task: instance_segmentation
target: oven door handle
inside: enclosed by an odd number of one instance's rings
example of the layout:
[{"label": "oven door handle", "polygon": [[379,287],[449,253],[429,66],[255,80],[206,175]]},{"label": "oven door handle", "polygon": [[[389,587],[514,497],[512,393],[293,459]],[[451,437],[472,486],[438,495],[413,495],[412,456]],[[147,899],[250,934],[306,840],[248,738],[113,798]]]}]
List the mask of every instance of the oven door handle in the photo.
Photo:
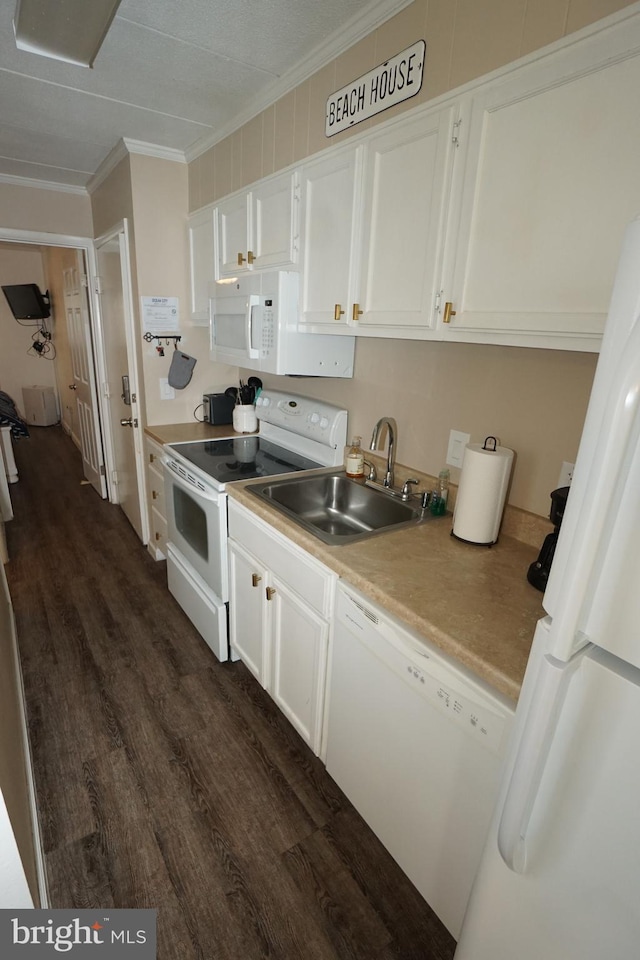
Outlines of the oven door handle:
[{"label": "oven door handle", "polygon": [[183,478],[176,468],[175,462],[170,459],[166,458],[162,461],[164,466],[170,473],[170,479],[184,490],[191,493],[195,496],[216,503],[220,501],[220,493],[210,488],[201,489]]}]

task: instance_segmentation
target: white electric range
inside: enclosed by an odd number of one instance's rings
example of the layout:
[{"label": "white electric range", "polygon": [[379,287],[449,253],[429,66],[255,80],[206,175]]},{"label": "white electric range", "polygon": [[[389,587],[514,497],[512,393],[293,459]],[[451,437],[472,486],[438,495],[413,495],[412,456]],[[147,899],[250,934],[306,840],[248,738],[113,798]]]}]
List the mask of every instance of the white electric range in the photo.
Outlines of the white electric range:
[{"label": "white electric range", "polygon": [[229,660],[228,628],[227,496],[225,490],[228,483],[342,464],[347,433],[347,411],[319,400],[279,391],[264,390],[255,403],[260,428],[257,434],[239,435],[230,430],[229,438],[165,444],[163,463],[165,476],[168,530],[167,570],[169,590],[220,661]]}]

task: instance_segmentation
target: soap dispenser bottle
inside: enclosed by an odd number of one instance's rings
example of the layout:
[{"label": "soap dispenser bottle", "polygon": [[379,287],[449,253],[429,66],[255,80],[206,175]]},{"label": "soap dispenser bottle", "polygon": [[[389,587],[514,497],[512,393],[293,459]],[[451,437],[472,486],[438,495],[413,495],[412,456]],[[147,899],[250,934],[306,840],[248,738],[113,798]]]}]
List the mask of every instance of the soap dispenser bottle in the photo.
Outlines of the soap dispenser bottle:
[{"label": "soap dispenser bottle", "polygon": [[352,478],[359,479],[364,477],[364,454],[361,448],[361,437],[355,435],[346,455],[345,462],[346,476]]}]

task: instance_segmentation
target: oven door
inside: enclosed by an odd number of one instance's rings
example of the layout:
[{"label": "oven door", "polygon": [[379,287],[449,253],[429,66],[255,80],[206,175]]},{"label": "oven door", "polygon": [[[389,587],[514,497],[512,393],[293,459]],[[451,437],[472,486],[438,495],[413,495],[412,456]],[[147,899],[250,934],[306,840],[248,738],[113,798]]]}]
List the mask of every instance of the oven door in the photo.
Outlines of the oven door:
[{"label": "oven door", "polygon": [[219,661],[223,662],[229,659],[228,634],[227,512],[225,494],[204,486],[196,479],[197,487],[181,476],[165,461],[166,498],[169,538],[167,550],[167,577],[168,589]]},{"label": "oven door", "polygon": [[165,467],[168,539],[175,549],[188,563],[220,601],[228,602],[227,542],[227,521],[226,494],[207,487],[203,489],[197,480],[198,486],[178,474],[170,461],[165,461]]}]

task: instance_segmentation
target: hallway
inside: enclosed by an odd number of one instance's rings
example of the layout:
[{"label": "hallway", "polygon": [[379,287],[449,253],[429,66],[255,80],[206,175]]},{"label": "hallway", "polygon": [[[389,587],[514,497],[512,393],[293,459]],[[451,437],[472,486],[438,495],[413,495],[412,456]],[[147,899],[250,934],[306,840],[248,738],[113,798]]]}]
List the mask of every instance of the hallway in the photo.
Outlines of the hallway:
[{"label": "hallway", "polygon": [[14,443],[20,478],[11,491],[16,518],[6,526],[10,560],[6,569],[14,605],[23,669],[38,800],[52,907],[155,907],[158,911],[158,960],[450,960],[456,945],[309,750],[242,664],[219,664],[166,590],[165,564],[152,561],[118,507],[103,502],[83,480],[79,453],[59,427],[33,428],[31,438]]}]

